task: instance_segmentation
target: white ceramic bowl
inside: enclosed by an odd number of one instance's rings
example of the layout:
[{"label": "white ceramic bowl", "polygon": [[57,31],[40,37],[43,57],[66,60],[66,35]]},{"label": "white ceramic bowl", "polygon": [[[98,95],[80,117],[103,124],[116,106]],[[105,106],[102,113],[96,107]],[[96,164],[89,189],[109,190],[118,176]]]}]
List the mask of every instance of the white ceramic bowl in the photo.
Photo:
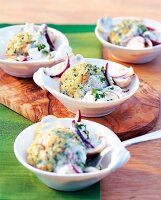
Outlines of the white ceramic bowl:
[{"label": "white ceramic bowl", "polygon": [[[98,39],[101,43],[103,45],[106,47],[113,57],[114,58],[120,61],[126,62],[129,63],[146,63],[151,61],[157,57],[161,52],[161,44],[156,46],[146,48],[142,49],[131,49],[126,47],[122,47],[117,45],[115,45],[107,41],[108,35],[108,33],[105,34],[99,31],[97,26],[95,29],[95,34]],[[161,31],[161,23],[158,22],[150,19],[145,18],[143,19],[142,19],[145,24],[146,25],[155,29]],[[130,17],[118,17],[116,18],[112,18],[112,21],[114,25],[126,19],[136,19],[140,20],[142,18]]]},{"label": "white ceramic bowl", "polygon": [[[117,152],[117,150],[114,150],[104,158],[101,164],[102,164],[103,169],[97,172],[86,173],[78,174],[62,175],[51,172],[42,171],[42,170],[33,167],[27,163],[26,158],[26,151],[30,144],[32,143],[34,135],[34,131],[39,122],[37,123],[32,125],[27,128],[20,133],[17,137],[14,144],[14,152],[17,158],[21,164],[29,170],[33,172],[41,181],[49,187],[53,188],[57,190],[68,191],[73,191],[82,189],[87,187],[99,181],[109,174],[113,171],[122,166],[128,161],[130,157],[130,153],[123,147],[122,146],[121,151]],[[107,138],[107,144],[108,146],[112,145],[119,144],[120,142],[119,138],[109,129],[106,127],[100,124],[90,121],[86,120],[82,120],[82,122],[86,124],[88,130],[99,132],[104,135],[105,138]],[[71,118],[60,118],[60,121],[64,126],[69,128],[73,119]]]},{"label": "white ceramic bowl", "polygon": [[[11,26],[3,28],[0,29],[0,68],[1,68],[7,73],[13,76],[26,78],[27,77],[32,77],[33,73],[39,69],[41,67],[48,67],[52,66],[58,62],[60,62],[60,60],[53,59],[47,60],[42,60],[26,61],[22,62],[7,60],[5,58],[6,46],[7,44],[12,38],[16,33],[20,32],[21,28],[25,27],[23,26],[25,25],[13,25],[15,26]],[[51,28],[48,27],[49,31],[54,33],[56,36],[55,47],[57,51],[61,45],[65,45],[69,46],[69,43],[65,35],[59,31],[55,29]],[[41,26],[35,25],[36,29],[37,28]]]},{"label": "white ceramic bowl", "polygon": [[[80,111],[81,109],[82,116],[91,117],[97,117],[106,115],[114,111],[119,105],[123,103],[131,97],[137,90],[139,86],[139,80],[137,76],[138,75],[134,75],[133,79],[130,85],[128,86],[129,92],[127,92],[125,96],[117,100],[110,101],[104,102],[83,102],[85,101],[75,99],[61,93],[59,87],[59,78],[50,78],[50,76],[44,73],[43,67],[35,73],[34,74],[33,78],[36,84],[38,85],[42,88],[47,90],[53,95],[70,111],[74,113],[79,109]],[[105,66],[108,61],[109,64],[109,69],[121,66],[124,66],[117,63],[101,59],[85,58],[85,62],[95,65],[100,66]]]}]

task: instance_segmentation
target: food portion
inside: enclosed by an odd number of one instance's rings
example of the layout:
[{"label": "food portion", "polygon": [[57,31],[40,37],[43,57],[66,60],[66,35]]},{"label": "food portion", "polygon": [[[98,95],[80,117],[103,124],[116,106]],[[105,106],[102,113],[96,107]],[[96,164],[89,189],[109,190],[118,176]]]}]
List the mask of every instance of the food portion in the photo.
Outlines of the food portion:
[{"label": "food portion", "polygon": [[[86,165],[86,163],[88,152],[94,151],[96,148],[96,152],[101,143],[101,139],[99,135],[88,130],[85,124],[81,122],[80,117],[72,121],[71,127],[66,128],[62,125],[58,119],[51,120],[47,122],[41,122],[38,126],[35,131],[35,136],[32,144],[28,147],[27,152],[27,162],[31,165],[39,169],[46,171],[62,174],[85,173],[100,170]],[[104,148],[106,144],[102,147]]]},{"label": "food portion", "polygon": [[85,163],[86,159],[86,153],[85,148],[80,139],[80,138],[69,129],[65,128],[55,128],[53,127],[50,131],[48,130],[44,131],[41,133],[36,132],[36,136],[32,144],[29,148],[28,151],[28,155],[27,157],[28,163],[37,168],[42,170],[59,173],[63,174],[74,173],[77,171],[81,173]]},{"label": "food portion", "polygon": [[9,41],[6,47],[6,58],[8,59],[23,62],[21,61],[35,60],[39,60],[50,59],[54,57],[55,53],[55,48],[54,44],[56,39],[56,35],[49,31],[47,25],[45,24],[42,25],[38,28],[32,24],[27,23],[13,38]]},{"label": "food portion", "polygon": [[118,67],[114,70],[109,70],[108,62],[105,66],[101,66],[94,65],[84,62],[80,62],[80,63],[72,65],[65,70],[60,79],[60,92],[70,97],[84,101],[89,102],[104,102],[116,100],[125,96],[126,95],[127,87],[130,85],[133,78],[134,72],[132,67],[128,68],[122,66]]},{"label": "food portion", "polygon": [[144,22],[144,20],[126,19],[125,19],[120,22],[116,24],[114,24],[113,20],[107,17],[98,21],[98,29],[102,32],[107,32],[108,34],[108,41],[113,44],[117,45],[134,49],[140,49],[155,46],[161,44],[161,31],[155,29],[147,26]]},{"label": "food portion", "polygon": [[99,68],[96,66],[86,63],[79,63],[81,64],[77,64],[67,69],[61,77],[60,82],[60,90],[62,93],[74,98],[78,99],[82,99],[88,91],[92,89],[93,86],[95,86],[95,89],[101,90],[105,87],[107,86],[106,80],[104,74],[104,68]]}]

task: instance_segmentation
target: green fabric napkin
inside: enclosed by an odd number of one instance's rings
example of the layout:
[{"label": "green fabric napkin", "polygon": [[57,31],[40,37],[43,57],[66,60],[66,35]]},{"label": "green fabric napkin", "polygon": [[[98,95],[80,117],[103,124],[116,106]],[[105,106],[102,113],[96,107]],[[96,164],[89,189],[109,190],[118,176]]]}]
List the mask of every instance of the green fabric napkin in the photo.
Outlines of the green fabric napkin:
[{"label": "green fabric napkin", "polygon": [[[7,200],[35,200],[37,199],[42,200],[46,199],[47,200],[53,199],[58,200],[62,200],[66,199],[75,200],[81,199],[96,200],[100,199],[100,184],[98,183],[86,189],[76,192],[62,192],[54,190],[49,188],[39,181],[39,180],[34,174],[30,172],[20,164],[17,160],[14,155],[13,146],[15,140],[17,136],[23,129],[32,124],[33,123],[26,119],[4,106],[0,104],[0,199]],[[101,49],[100,45],[95,36],[93,32],[95,25],[57,25],[49,24],[49,26],[56,28],[61,31],[65,33],[75,54],[79,53],[86,57],[90,57],[101,58]],[[0,24],[0,28],[11,25],[12,24]]]}]

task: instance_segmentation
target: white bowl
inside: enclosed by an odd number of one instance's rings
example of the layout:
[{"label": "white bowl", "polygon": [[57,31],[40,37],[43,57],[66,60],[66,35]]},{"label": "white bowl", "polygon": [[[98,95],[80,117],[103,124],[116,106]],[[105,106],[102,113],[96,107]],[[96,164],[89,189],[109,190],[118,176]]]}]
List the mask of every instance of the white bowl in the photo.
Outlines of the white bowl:
[{"label": "white bowl", "polygon": [[[0,29],[0,68],[2,68],[6,73],[11,75],[13,76],[26,78],[27,77],[32,77],[33,73],[39,69],[41,67],[48,67],[52,66],[58,62],[60,62],[60,60],[51,59],[47,60],[43,60],[25,61],[23,62],[13,61],[5,59],[6,46],[9,41],[10,40],[11,40],[13,36],[21,30],[24,26],[25,25],[13,25],[15,26],[11,26],[3,28]],[[65,45],[69,46],[69,43],[65,35],[59,31],[55,29],[51,28],[48,27],[49,31],[54,33],[56,36],[55,47],[57,51],[61,45]],[[36,28],[38,28],[41,26],[35,25]]]},{"label": "white bowl", "polygon": [[[101,44],[105,46],[111,54],[113,58],[117,59],[117,60],[129,63],[145,63],[149,62],[157,57],[161,52],[161,44],[152,47],[148,47],[143,49],[131,49],[129,48],[116,45],[113,44],[107,41],[108,35],[108,33],[103,33],[98,30],[98,27],[96,27],[95,30],[95,34],[98,39],[101,43]],[[155,29],[161,31],[161,23],[158,22],[150,19],[145,18],[143,19],[142,19],[145,24],[146,25]],[[126,19],[136,19],[141,20],[141,18],[133,17],[118,17],[116,18],[112,18],[112,21],[114,25]]]},{"label": "white bowl", "polygon": [[[14,144],[14,152],[17,158],[21,164],[29,170],[33,172],[43,183],[49,187],[53,188],[57,190],[68,191],[73,191],[82,189],[87,187],[99,181],[109,174],[113,171],[122,166],[128,161],[130,157],[130,153],[123,147],[122,146],[121,151],[117,152],[118,151],[114,150],[104,158],[101,164],[102,164],[103,169],[99,171],[95,172],[78,174],[72,174],[62,175],[51,172],[43,171],[34,167],[33,167],[27,163],[26,158],[26,151],[29,146],[32,142],[33,141],[34,133],[36,127],[40,122],[37,123],[32,125],[22,131],[17,137]],[[117,144],[121,143],[119,139],[111,130],[104,126],[95,122],[90,121],[86,120],[82,120],[83,123],[86,124],[88,130],[96,131],[98,133],[103,134],[106,139],[107,137],[107,144],[108,146]],[[61,123],[65,126],[69,128],[73,119],[71,118],[60,118]]]},{"label": "white bowl", "polygon": [[[125,96],[117,100],[110,101],[104,102],[83,102],[85,101],[75,99],[61,93],[59,87],[59,78],[50,78],[50,76],[44,73],[43,67],[35,73],[34,74],[33,78],[36,84],[40,86],[42,88],[47,90],[54,96],[70,111],[74,113],[76,113],[77,109],[81,110],[82,116],[91,117],[97,117],[106,115],[114,111],[119,105],[123,103],[131,97],[137,90],[139,86],[139,80],[137,76],[138,75],[134,75],[133,79],[130,85],[128,86],[129,92],[127,92]],[[85,58],[84,61],[91,64],[99,66],[105,66],[108,61],[109,64],[109,69],[121,66],[124,66],[114,62],[101,59]]]}]

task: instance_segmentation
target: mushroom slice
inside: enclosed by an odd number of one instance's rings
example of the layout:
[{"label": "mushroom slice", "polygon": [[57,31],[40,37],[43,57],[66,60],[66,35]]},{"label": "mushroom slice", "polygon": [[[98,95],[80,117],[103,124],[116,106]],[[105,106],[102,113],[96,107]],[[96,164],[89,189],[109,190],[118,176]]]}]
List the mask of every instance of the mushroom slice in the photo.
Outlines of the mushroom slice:
[{"label": "mushroom slice", "polygon": [[110,95],[111,97],[111,94],[114,98],[111,100],[115,100],[122,97],[123,95],[122,89],[118,86],[114,85],[113,86],[109,86],[103,89],[103,93],[104,92],[107,94],[105,95]]},{"label": "mushroom slice", "polygon": [[130,76],[125,77],[113,78],[114,81],[116,85],[122,88],[124,88],[128,86],[131,82],[132,81],[132,77]]},{"label": "mushroom slice", "polygon": [[128,42],[126,46],[127,47],[133,49],[142,49],[146,47],[151,47],[152,46],[152,42],[147,38],[145,38],[142,36],[136,36],[134,37],[128,41]]},{"label": "mushroom slice", "polygon": [[135,74],[133,69],[134,68],[130,67],[127,72],[124,76],[120,76],[113,78],[113,80],[117,86],[121,87],[119,88],[124,88],[128,86],[131,82],[132,80],[132,76]]},{"label": "mushroom slice", "polygon": [[152,47],[153,46],[152,42],[149,38],[145,38],[145,47]]},{"label": "mushroom slice", "polygon": [[100,143],[100,144],[93,149],[91,148],[87,150],[87,156],[90,157],[94,156],[95,155],[100,153],[107,145],[107,139],[106,138],[101,136],[100,138],[99,138],[101,142]]}]

